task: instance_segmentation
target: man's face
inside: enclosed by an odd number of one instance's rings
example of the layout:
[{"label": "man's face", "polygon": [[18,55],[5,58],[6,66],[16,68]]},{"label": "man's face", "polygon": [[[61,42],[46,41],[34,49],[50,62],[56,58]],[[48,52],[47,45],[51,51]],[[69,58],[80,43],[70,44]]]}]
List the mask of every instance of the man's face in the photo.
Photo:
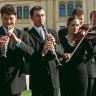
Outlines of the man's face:
[{"label": "man's face", "polygon": [[33,20],[34,24],[36,27],[40,27],[41,26],[41,22],[43,22],[44,24],[45,20],[45,13],[43,9],[39,10],[35,10],[32,17],[31,16],[31,20]]},{"label": "man's face", "polygon": [[16,20],[16,15],[12,14],[9,15],[5,13],[2,15],[1,14],[1,18],[3,26],[9,28],[10,29],[14,28]]}]

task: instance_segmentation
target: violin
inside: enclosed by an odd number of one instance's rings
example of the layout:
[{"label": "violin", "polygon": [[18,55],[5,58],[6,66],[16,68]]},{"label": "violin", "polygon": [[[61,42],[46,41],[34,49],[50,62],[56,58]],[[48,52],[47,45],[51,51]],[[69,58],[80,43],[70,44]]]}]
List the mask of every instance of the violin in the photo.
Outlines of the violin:
[{"label": "violin", "polygon": [[[87,31],[87,30],[90,26],[90,24],[83,24],[80,28],[80,30],[84,30]],[[90,29],[88,33],[91,32],[91,31],[96,31],[96,25],[93,25]],[[96,32],[95,32],[95,33],[96,33]]]},{"label": "violin", "polygon": [[[75,34],[74,39],[77,45],[79,41],[82,39],[82,37],[86,34],[85,38],[87,39],[90,40],[90,39],[93,39],[94,37],[96,37],[96,25],[91,27],[91,28],[89,28],[90,27],[90,24],[85,24],[81,26],[77,34]],[[86,34],[86,32],[88,33]],[[90,29],[88,30],[88,29]],[[87,32],[88,31],[88,32]]]},{"label": "violin", "polygon": [[[92,27],[92,24],[90,24],[90,25],[86,31],[84,31],[85,29],[83,29],[83,31],[80,29],[80,32],[79,32],[74,36],[75,38],[74,40],[76,42],[77,45],[76,46],[75,48],[71,54],[70,58],[66,60],[67,63],[72,57],[77,50],[81,43],[81,44],[85,37],[88,35],[88,33]],[[80,33],[84,33],[84,35]],[[85,27],[84,28],[85,28]],[[87,27],[86,27],[87,28]],[[85,33],[84,32],[85,32]]]}]

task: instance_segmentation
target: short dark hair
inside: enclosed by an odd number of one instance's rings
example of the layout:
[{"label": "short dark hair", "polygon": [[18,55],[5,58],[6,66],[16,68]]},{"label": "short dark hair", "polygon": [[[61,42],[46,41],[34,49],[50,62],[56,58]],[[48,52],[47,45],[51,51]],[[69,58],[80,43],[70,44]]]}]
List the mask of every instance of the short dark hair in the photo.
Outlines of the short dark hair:
[{"label": "short dark hair", "polygon": [[91,19],[93,14],[96,13],[96,9],[94,9],[90,14],[90,19]]},{"label": "short dark hair", "polygon": [[16,11],[14,7],[10,4],[7,4],[3,6],[3,8],[2,6],[0,12],[2,16],[4,13],[5,13],[9,15],[12,14],[16,15]]},{"label": "short dark hair", "polygon": [[74,16],[70,16],[67,21],[67,26],[71,24],[70,23],[75,19],[78,18],[79,19],[77,16],[73,15]]},{"label": "short dark hair", "polygon": [[72,15],[84,15],[84,11],[80,8],[75,8],[74,10],[73,8]]},{"label": "short dark hair", "polygon": [[34,6],[30,11],[30,16],[33,16],[35,10],[43,10],[41,9],[45,10],[40,6]]}]

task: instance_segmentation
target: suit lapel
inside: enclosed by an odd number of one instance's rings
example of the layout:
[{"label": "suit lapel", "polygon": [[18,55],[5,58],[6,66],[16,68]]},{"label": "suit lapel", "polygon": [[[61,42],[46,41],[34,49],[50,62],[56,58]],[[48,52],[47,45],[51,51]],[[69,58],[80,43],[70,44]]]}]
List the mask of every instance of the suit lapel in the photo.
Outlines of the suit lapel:
[{"label": "suit lapel", "polygon": [[6,34],[3,28],[3,26],[1,26],[0,31],[0,35],[1,35],[5,36]]},{"label": "suit lapel", "polygon": [[[8,46],[9,47],[12,49],[16,48],[15,47],[15,44],[14,43],[10,38]],[[16,29],[15,30],[14,28],[13,32],[18,38],[18,33]]]},{"label": "suit lapel", "polygon": [[36,31],[34,27],[31,29],[31,33],[30,34],[34,36],[34,38],[38,40],[41,44],[45,42],[40,36],[37,31]]}]

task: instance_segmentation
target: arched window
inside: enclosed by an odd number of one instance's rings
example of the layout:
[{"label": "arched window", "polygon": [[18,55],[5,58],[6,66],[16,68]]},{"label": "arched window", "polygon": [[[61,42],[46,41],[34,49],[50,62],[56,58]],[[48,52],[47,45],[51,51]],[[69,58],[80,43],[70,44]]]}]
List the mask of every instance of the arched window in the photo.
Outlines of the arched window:
[{"label": "arched window", "polygon": [[80,1],[76,1],[75,4],[75,8],[82,8],[82,2]]},{"label": "arched window", "polygon": [[60,3],[59,6],[59,17],[63,17],[66,16],[66,11],[65,4],[64,3]]},{"label": "arched window", "polygon": [[73,4],[73,2],[68,2],[67,9],[68,16],[72,16],[72,12],[74,7]]},{"label": "arched window", "polygon": [[23,18],[25,19],[29,19],[29,6],[24,6],[23,9]]},{"label": "arched window", "polygon": [[17,19],[22,19],[22,6],[18,6],[17,9]]}]

